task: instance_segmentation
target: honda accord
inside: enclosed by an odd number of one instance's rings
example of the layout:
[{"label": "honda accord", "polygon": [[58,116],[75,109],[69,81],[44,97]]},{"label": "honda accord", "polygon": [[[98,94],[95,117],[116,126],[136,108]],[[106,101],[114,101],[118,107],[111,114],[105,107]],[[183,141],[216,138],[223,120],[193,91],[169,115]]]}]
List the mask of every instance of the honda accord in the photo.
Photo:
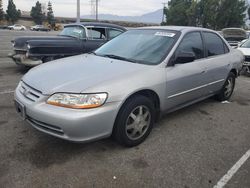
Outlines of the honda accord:
[{"label": "honda accord", "polygon": [[243,56],[238,50],[232,49],[224,39],[217,33],[211,30],[192,27],[174,27],[152,27],[129,30],[104,45],[92,53],[65,58],[50,62],[31,69],[21,80],[15,92],[15,102],[17,111],[27,122],[40,131],[67,140],[75,142],[85,142],[113,136],[120,144],[131,147],[142,143],[150,133],[155,122],[161,114],[171,112],[215,95],[218,100],[228,100],[234,91],[235,81],[242,66]]}]

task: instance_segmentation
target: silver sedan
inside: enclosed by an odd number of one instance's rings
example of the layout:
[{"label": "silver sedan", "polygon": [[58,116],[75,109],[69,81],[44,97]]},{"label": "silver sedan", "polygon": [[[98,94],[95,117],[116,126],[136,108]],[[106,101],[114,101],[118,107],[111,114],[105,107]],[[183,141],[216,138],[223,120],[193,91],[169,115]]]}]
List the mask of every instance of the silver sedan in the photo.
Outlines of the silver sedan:
[{"label": "silver sedan", "polygon": [[108,137],[112,135],[118,142],[126,146],[135,146],[144,141],[150,133],[154,123],[161,114],[176,110],[215,95],[218,100],[228,100],[233,92],[236,78],[242,65],[243,56],[238,50],[233,50],[221,36],[212,30],[188,27],[150,27],[131,30],[110,41],[91,54],[85,54],[50,62],[31,69],[21,80],[15,92],[15,101],[17,112],[35,128],[45,133],[67,140],[77,142],[86,142]]}]

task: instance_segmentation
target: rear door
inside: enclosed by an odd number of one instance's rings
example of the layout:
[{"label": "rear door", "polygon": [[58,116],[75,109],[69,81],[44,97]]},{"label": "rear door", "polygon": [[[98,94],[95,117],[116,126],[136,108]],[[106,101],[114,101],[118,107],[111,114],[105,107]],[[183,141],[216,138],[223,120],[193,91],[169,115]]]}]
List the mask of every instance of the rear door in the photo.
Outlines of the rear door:
[{"label": "rear door", "polygon": [[205,53],[204,52],[204,47],[201,32],[197,31],[196,32],[192,32],[185,35],[177,49],[175,53],[176,55],[180,52],[190,52],[195,54],[195,61],[189,62],[182,64],[178,62],[173,66],[167,67],[166,72],[167,77],[166,90],[166,98],[167,96],[166,105],[167,111],[171,108],[180,106],[186,103],[191,102],[204,96],[205,90],[206,81],[204,78],[206,68],[203,63]]},{"label": "rear door", "polygon": [[206,56],[203,63],[205,65],[206,69],[206,75],[205,75],[207,82],[207,94],[210,94],[215,92],[221,89],[227,77],[230,70],[231,60],[229,54],[229,50],[227,46],[224,41],[223,41],[219,35],[213,32],[202,32],[204,40]]}]

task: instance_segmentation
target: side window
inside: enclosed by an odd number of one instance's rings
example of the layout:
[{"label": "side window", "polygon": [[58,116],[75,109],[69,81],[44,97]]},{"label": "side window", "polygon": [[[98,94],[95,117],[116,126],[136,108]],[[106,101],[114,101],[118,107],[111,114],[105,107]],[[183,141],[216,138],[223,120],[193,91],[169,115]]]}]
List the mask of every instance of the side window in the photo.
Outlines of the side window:
[{"label": "side window", "polygon": [[176,51],[177,55],[179,53],[190,53],[190,52],[195,54],[195,59],[199,59],[204,58],[204,52],[202,38],[200,32],[194,32],[186,34],[178,47]]},{"label": "side window", "polygon": [[106,37],[106,32],[105,28],[88,28],[88,37],[93,40],[104,40],[108,37]]},{"label": "side window", "polygon": [[109,38],[110,40],[116,37],[121,34],[122,34],[122,31],[113,29],[109,29]]},{"label": "side window", "polygon": [[227,47],[222,40],[217,34],[208,32],[204,32],[203,34],[204,36],[206,48],[207,53],[208,57],[213,56],[224,54],[228,52],[228,48]]}]

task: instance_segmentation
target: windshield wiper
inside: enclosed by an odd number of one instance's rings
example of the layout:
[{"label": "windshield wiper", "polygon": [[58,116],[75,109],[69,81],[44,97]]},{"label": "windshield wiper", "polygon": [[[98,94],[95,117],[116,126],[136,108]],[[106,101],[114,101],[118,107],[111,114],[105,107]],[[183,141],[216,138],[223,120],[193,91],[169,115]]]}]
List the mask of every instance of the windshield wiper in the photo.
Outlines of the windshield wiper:
[{"label": "windshield wiper", "polygon": [[124,61],[128,61],[134,63],[138,63],[138,61],[136,61],[136,60],[123,57],[111,54],[102,54],[104,55],[99,55],[101,56],[110,58]]}]

